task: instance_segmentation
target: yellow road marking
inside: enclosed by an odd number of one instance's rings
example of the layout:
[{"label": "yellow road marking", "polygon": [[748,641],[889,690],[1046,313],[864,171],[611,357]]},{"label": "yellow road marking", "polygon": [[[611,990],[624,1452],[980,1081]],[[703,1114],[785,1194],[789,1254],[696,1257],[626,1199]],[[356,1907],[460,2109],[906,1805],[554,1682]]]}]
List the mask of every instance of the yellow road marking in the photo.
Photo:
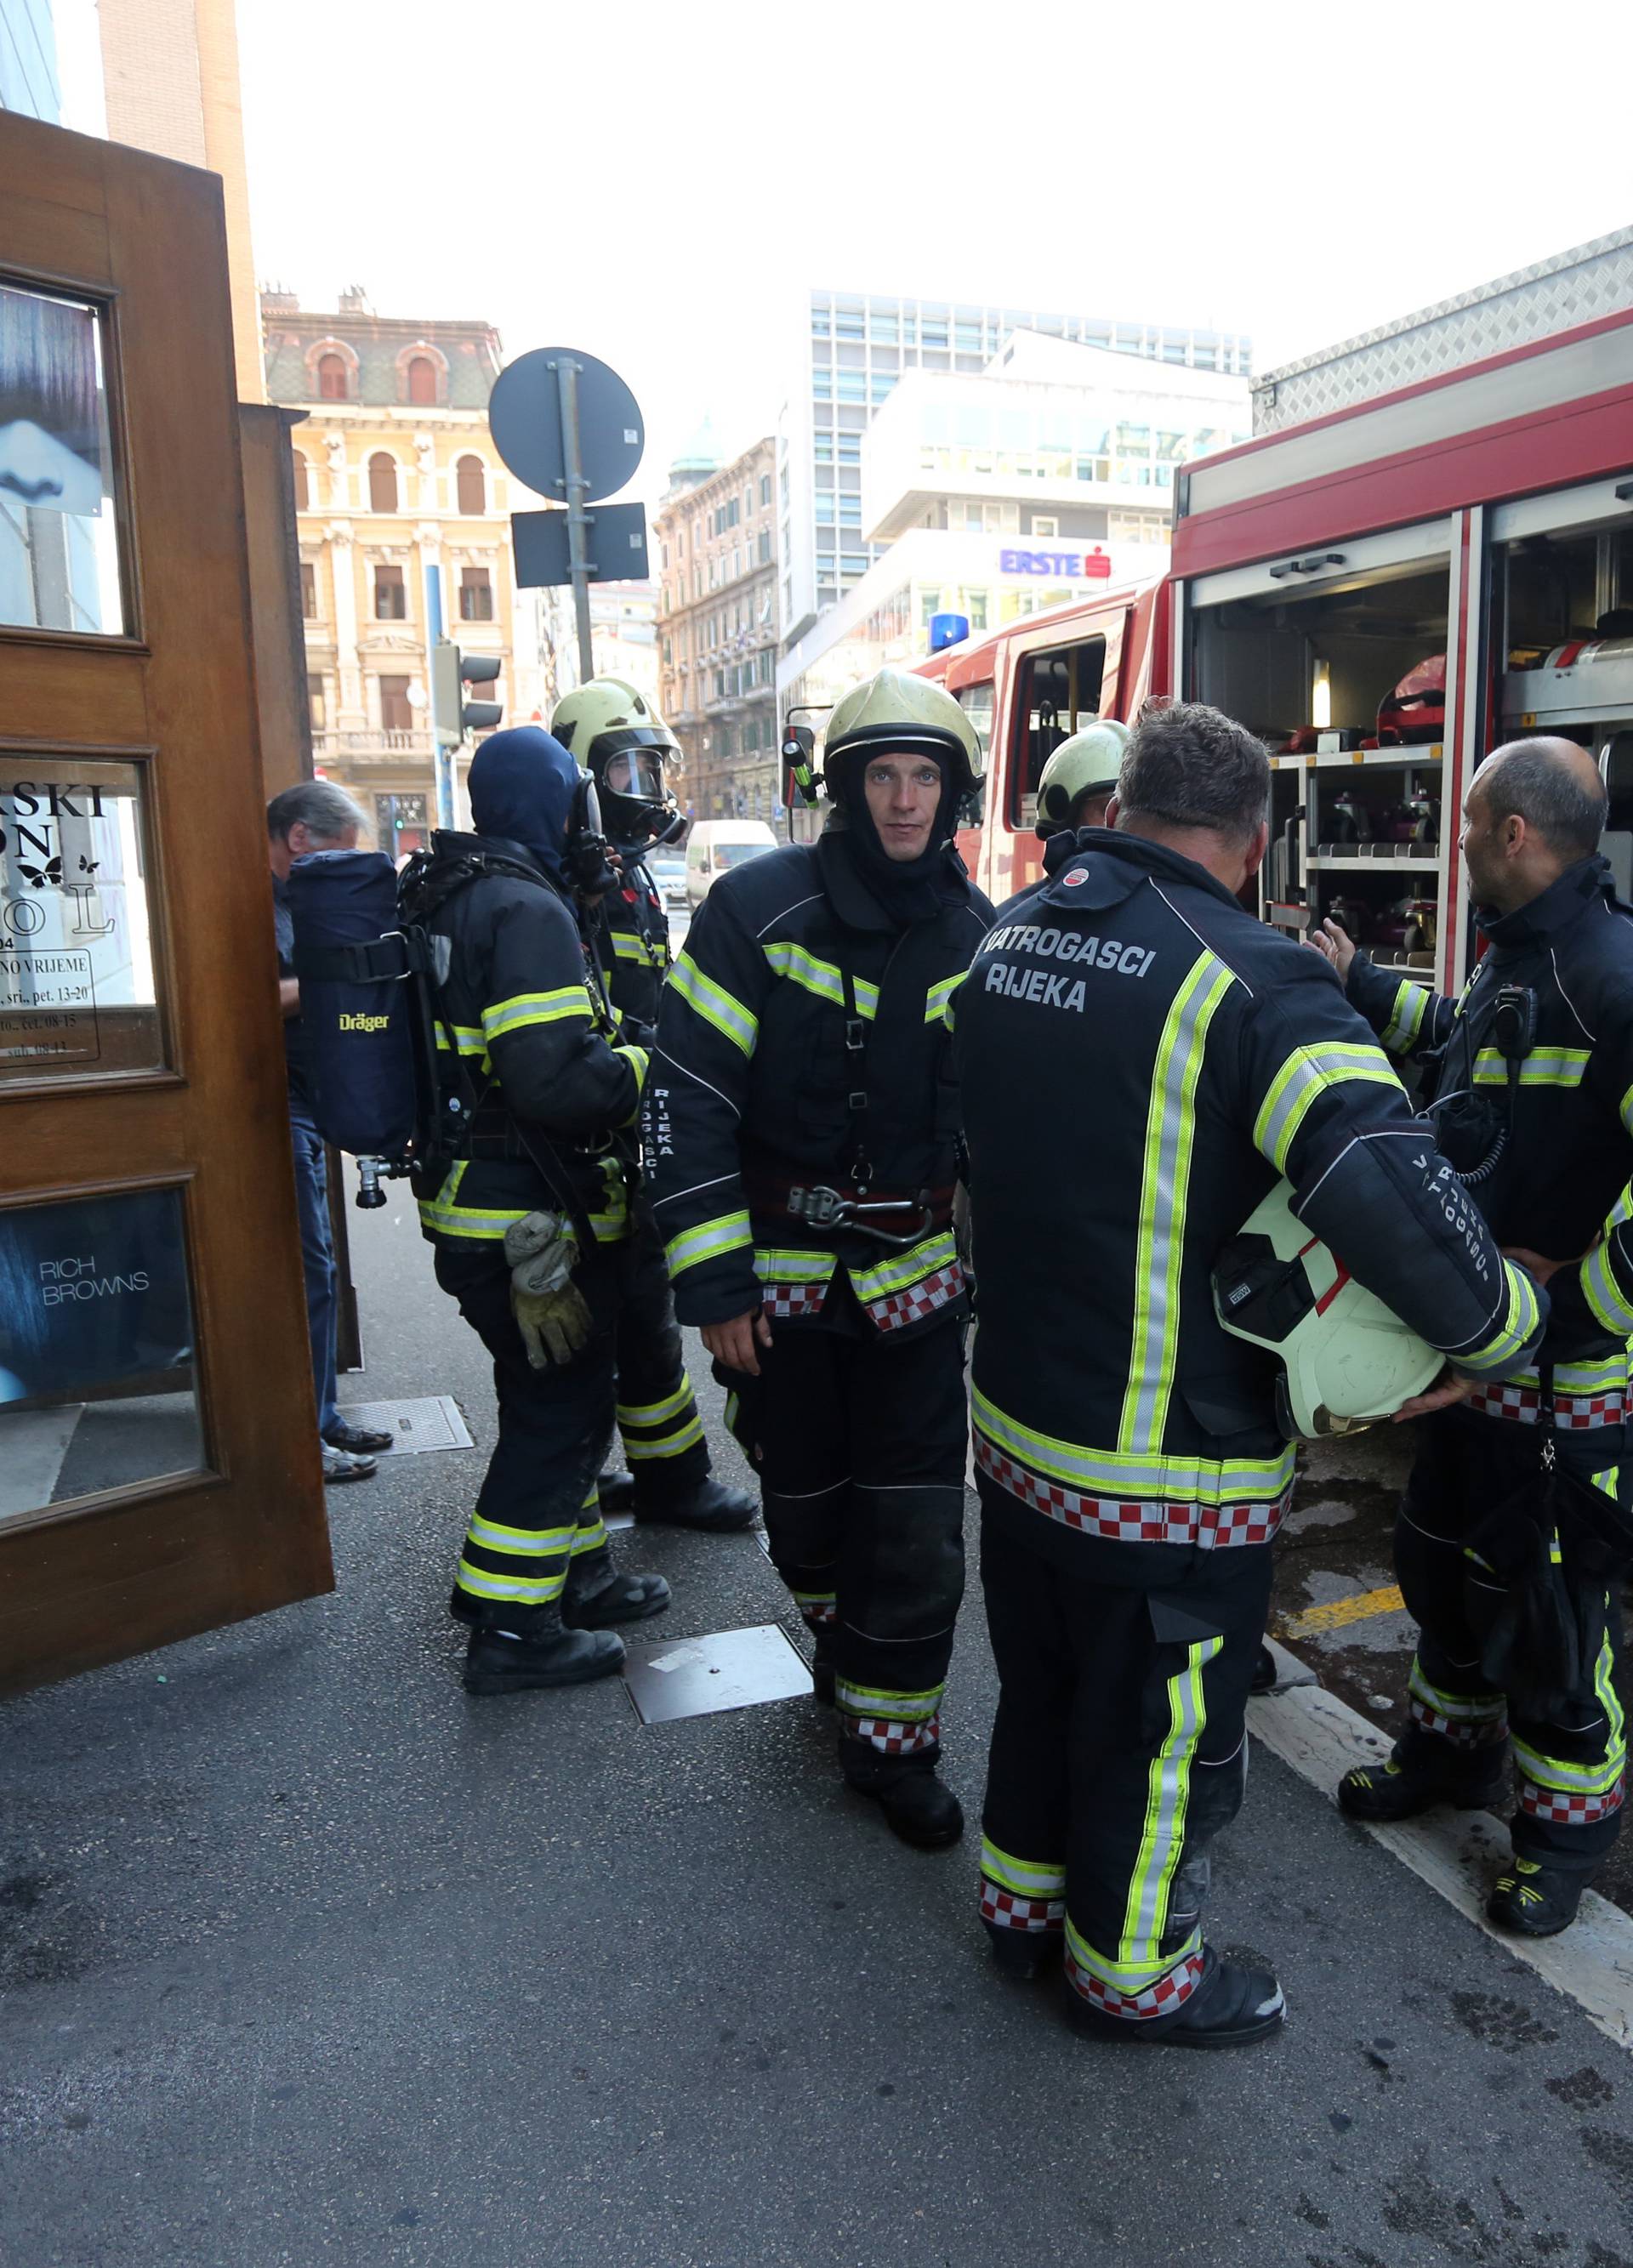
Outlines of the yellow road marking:
[{"label": "yellow road marking", "polygon": [[1326,1632],[1402,1609],[1404,1602],[1400,1587],[1391,1585],[1311,1608],[1282,1622],[1282,1632],[1288,1639]]}]

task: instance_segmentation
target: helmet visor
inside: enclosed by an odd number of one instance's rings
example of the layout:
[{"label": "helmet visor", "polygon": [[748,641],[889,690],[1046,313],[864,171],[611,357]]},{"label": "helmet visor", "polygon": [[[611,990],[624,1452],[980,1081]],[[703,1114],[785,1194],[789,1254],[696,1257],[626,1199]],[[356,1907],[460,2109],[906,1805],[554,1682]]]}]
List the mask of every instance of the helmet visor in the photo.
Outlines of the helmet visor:
[{"label": "helmet visor", "polygon": [[652,747],[636,747],[617,751],[606,761],[602,773],[603,783],[610,791],[640,801],[661,804],[667,795],[663,750]]}]

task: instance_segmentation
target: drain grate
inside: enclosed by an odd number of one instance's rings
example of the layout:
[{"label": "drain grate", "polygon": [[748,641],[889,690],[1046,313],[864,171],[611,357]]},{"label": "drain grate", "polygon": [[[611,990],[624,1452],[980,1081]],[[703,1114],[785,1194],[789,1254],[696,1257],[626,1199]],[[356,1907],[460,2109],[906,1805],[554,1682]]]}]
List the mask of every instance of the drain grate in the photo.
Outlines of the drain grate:
[{"label": "drain grate", "polygon": [[390,1432],[394,1438],[391,1450],[381,1454],[395,1455],[448,1449],[468,1449],[476,1446],[456,1404],[449,1395],[345,1405],[338,1412],[344,1422],[372,1431]]}]

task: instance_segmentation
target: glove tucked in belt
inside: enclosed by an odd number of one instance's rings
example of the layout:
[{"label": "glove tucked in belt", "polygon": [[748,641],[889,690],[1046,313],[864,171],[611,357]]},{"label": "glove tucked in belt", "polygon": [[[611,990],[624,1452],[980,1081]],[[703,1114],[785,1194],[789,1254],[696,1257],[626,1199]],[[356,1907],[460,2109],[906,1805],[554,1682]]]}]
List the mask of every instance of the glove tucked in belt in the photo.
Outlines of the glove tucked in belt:
[{"label": "glove tucked in belt", "polygon": [[511,1305],[527,1350],[529,1365],[536,1369],[570,1362],[592,1334],[590,1309],[571,1278],[579,1248],[571,1224],[562,1216],[546,1211],[534,1211],[506,1228],[504,1252],[511,1269]]}]

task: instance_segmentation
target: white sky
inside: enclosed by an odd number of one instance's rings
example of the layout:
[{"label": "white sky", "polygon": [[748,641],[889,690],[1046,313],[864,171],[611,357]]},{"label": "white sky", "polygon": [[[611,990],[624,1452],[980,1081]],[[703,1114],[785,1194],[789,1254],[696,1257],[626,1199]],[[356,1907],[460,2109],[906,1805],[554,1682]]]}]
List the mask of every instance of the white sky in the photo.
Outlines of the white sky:
[{"label": "white sky", "polygon": [[773,428],[786,380],[779,315],[791,294],[815,284],[1245,328],[1260,371],[1633,220],[1633,143],[1618,107],[1633,70],[1633,7],[1597,8],[1572,28],[1535,0],[1288,0],[1235,8],[1183,0],[947,0],[939,8],[887,0],[333,0],[297,24],[284,0],[238,0],[256,258],[262,275],[324,306],[357,281],[381,313],[484,318],[499,325],[507,358],[536,345],[572,344],[613,364],[632,385],[647,419],[648,453],[632,492],[651,497],[706,409],[727,452]]}]

